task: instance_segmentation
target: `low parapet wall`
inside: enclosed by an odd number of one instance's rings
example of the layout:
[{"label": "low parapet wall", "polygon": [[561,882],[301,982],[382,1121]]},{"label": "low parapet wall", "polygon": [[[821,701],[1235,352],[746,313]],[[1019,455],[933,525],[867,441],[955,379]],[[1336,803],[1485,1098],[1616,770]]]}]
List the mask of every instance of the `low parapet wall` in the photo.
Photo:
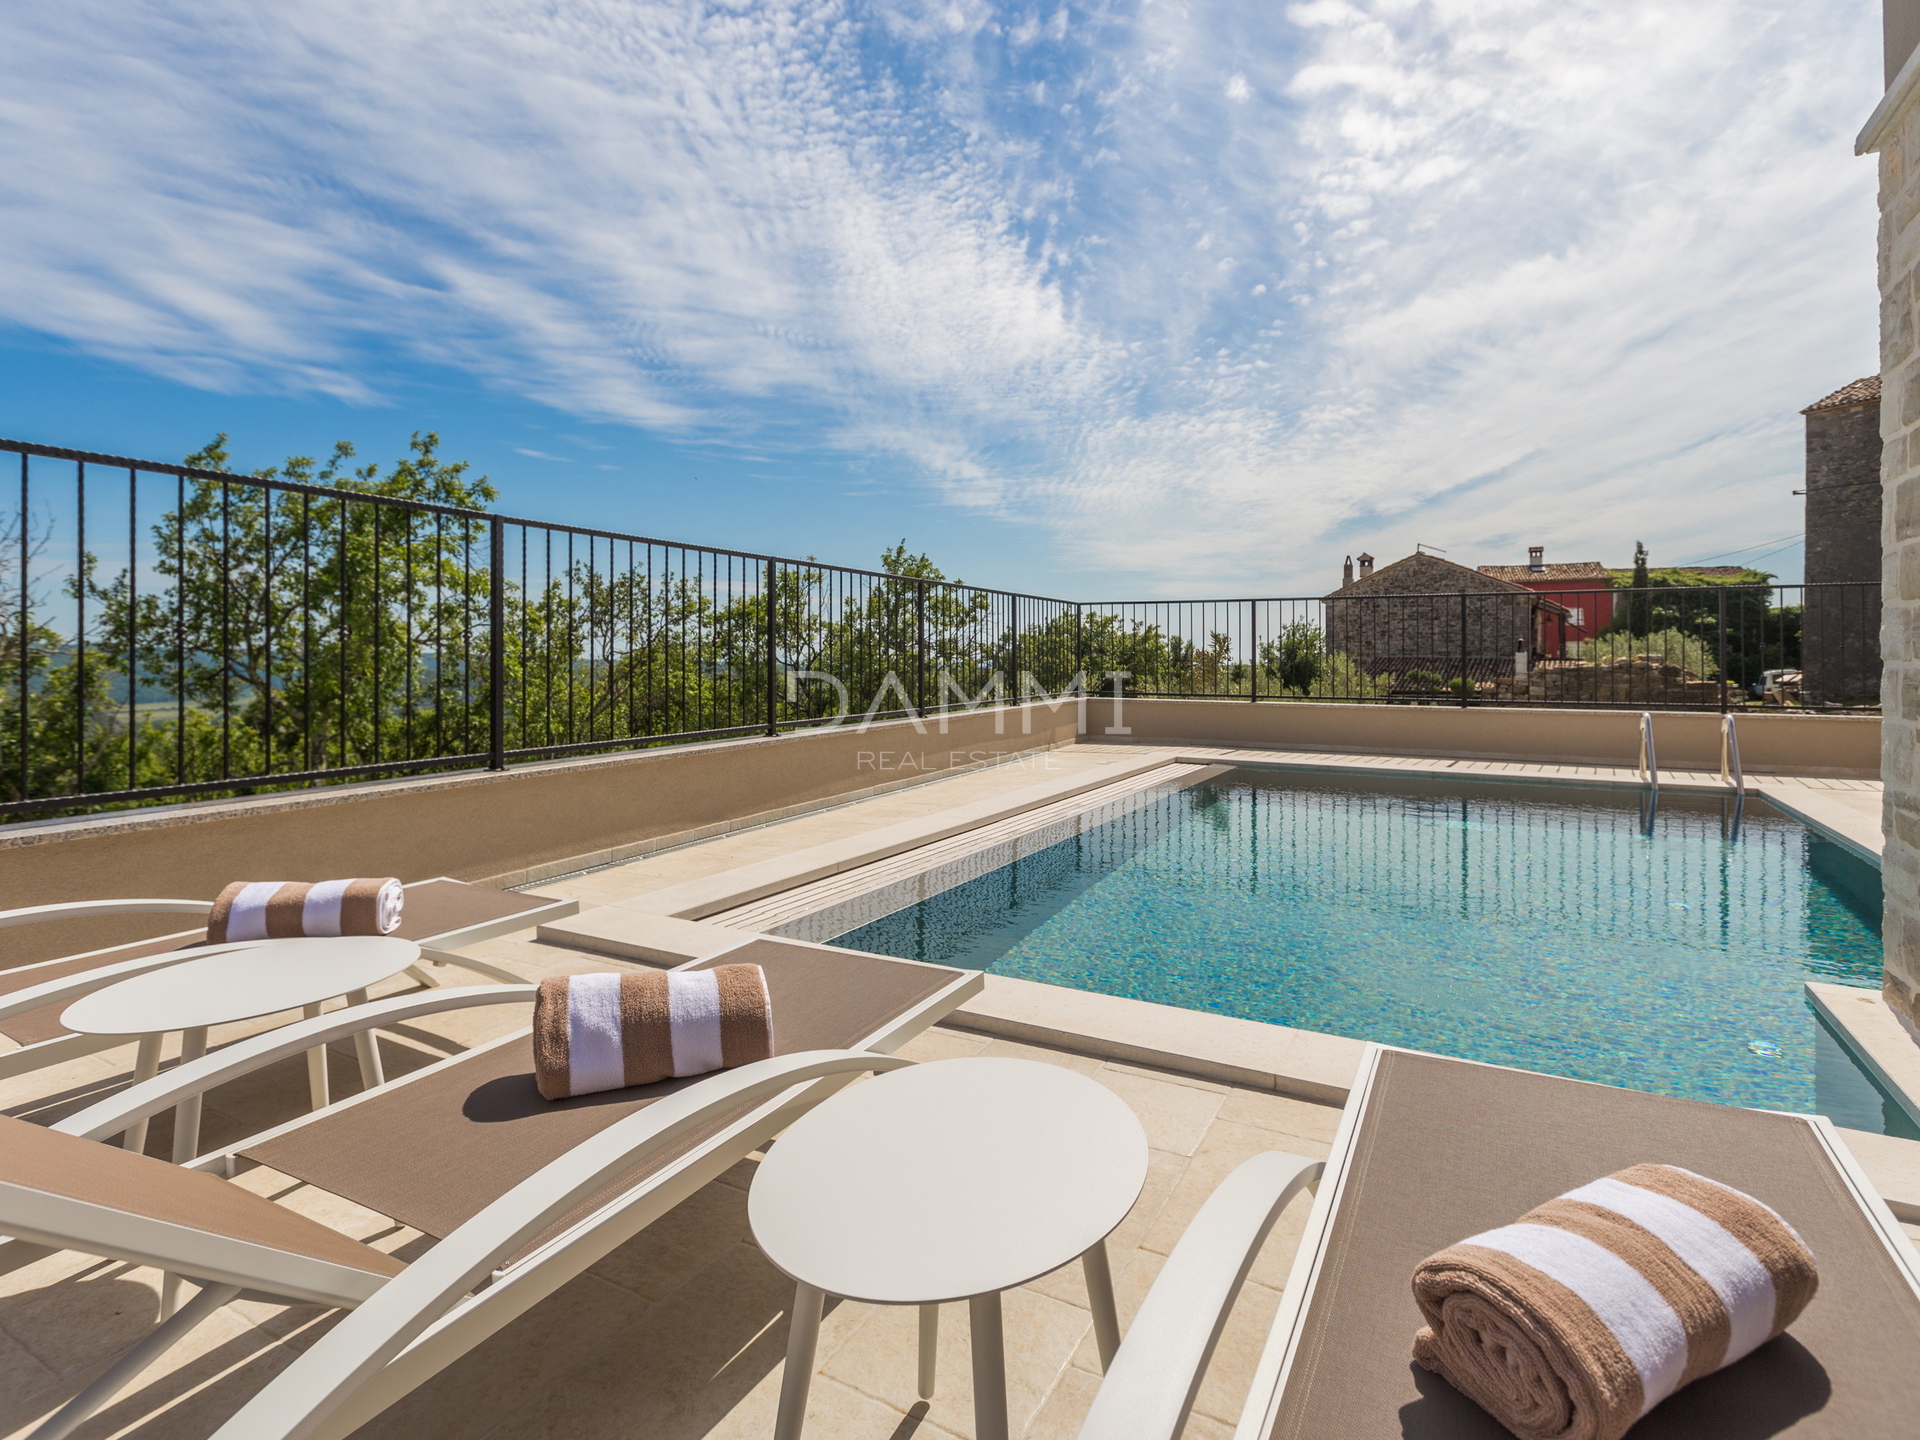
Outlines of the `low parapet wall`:
[{"label": "low parapet wall", "polygon": [[[1639,757],[1638,711],[1195,700],[1129,699],[1118,704],[1110,697],[1088,704],[1088,740],[1163,745],[1242,746],[1574,764],[1633,765]],[[1746,772],[1874,779],[1879,776],[1880,724],[1878,717],[1747,712],[1736,719],[1741,758]],[[1717,769],[1720,761],[1721,716],[1714,712],[1654,711],[1657,756],[1662,767]]]},{"label": "low parapet wall", "polygon": [[[0,827],[0,909],[81,899],[137,896],[211,898],[230,879],[393,874],[409,880],[440,875],[512,885],[616,860],[1075,742],[1076,709],[1033,706],[939,717],[825,729],[519,766],[502,772],[477,771],[129,811]],[[177,918],[123,918],[8,929],[1,968],[182,928]]]}]

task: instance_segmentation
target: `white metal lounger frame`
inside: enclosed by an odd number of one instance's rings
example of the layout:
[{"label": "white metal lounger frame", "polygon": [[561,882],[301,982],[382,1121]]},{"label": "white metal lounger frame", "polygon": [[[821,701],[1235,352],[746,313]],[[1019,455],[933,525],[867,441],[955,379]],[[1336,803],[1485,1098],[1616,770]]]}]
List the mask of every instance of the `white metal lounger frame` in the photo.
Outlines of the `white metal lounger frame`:
[{"label": "white metal lounger frame", "polygon": [[1259,1251],[1280,1214],[1301,1190],[1318,1187],[1324,1162],[1276,1151],[1259,1154],[1240,1165],[1210,1196],[1184,1232],[1142,1303],[1079,1431],[1080,1440],[1173,1440],[1185,1425],[1230,1312]]},{"label": "white metal lounger frame", "polygon": [[[431,988],[442,982],[428,967],[457,966],[501,983],[519,984],[524,977],[475,957],[456,954],[454,949],[577,913],[577,900],[558,900],[547,906],[433,936],[433,944],[420,946],[423,963],[410,967],[406,973]],[[121,980],[198,957],[200,951],[188,948],[107,964],[47,981],[0,997],[0,1020],[79,997]],[[0,911],[0,929],[43,921],[120,914],[187,914],[206,917],[213,902],[181,899],[124,899],[74,902]],[[0,1080],[128,1043],[135,1037],[68,1034],[27,1045],[0,1055]],[[90,954],[109,954],[120,945],[30,965],[9,973],[28,975],[35,969],[66,965]],[[198,932],[191,930],[156,938],[189,942]]]},{"label": "white metal lounger frame", "polygon": [[[14,1219],[19,1192],[0,1186],[13,1241],[0,1244],[0,1273],[61,1247],[112,1254],[191,1274],[205,1283],[193,1300],[36,1431],[32,1440],[56,1440],[101,1407],[179,1337],[233,1296],[235,1285],[357,1309],[221,1427],[222,1438],[344,1437],[530,1308],[861,1073],[906,1065],[887,1053],[942,1018],[984,986],[980,972],[966,972],[849,1050],[804,1052],[718,1073],[617,1123],[555,1160],[476,1214],[396,1277],[315,1278],[315,1263],[185,1230],[159,1250],[151,1237],[78,1235],[51,1222],[23,1225]],[[417,993],[338,1011],[244,1040],[71,1117],[54,1128],[98,1140],[220,1083],[316,1045],[437,1011],[489,1004],[531,1002],[538,987],[526,983]],[[755,1107],[633,1188],[515,1262],[502,1262],[641,1157],[743,1105]],[[281,1134],[465,1060],[469,1051],[265,1133]],[[193,1169],[226,1171],[236,1151],[266,1139],[264,1134],[190,1162]],[[189,1257],[177,1246],[191,1236],[199,1249]],[[530,1032],[523,1029],[492,1043],[506,1044]]]}]

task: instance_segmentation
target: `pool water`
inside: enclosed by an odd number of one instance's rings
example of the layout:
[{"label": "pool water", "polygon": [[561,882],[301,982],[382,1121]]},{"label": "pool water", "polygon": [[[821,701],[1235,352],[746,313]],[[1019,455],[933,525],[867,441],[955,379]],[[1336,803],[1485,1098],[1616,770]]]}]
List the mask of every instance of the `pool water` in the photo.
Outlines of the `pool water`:
[{"label": "pool water", "polygon": [[984,870],[978,863],[928,877],[890,913],[841,911],[833,944],[1703,1100],[1829,1115],[1842,1126],[1920,1137],[1901,1109],[1858,1067],[1804,999],[1804,979],[1878,988],[1881,964],[1879,871],[1760,800],[1663,793],[1649,815],[1644,792],[1237,770],[1198,785],[1149,792],[1075,832]]}]

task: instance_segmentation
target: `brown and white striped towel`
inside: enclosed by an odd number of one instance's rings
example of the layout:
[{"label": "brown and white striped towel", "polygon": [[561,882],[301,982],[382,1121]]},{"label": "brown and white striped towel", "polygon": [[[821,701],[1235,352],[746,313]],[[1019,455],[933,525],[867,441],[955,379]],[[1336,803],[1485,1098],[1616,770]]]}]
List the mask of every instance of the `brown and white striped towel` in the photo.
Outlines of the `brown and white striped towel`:
[{"label": "brown and white striped towel", "polygon": [[536,999],[533,1034],[537,1084],[544,1099],[553,1100],[744,1065],[772,1056],[773,1030],[770,1000],[762,968],[756,965],[735,963],[704,970],[615,974],[601,973],[554,977],[541,981]]},{"label": "brown and white striped towel", "polygon": [[315,882],[235,881],[220,892],[210,913],[207,934],[209,944],[283,938],[389,934],[400,926],[405,892],[400,880],[393,878],[355,878]]},{"label": "brown and white striped towel", "polygon": [[1785,1330],[1812,1300],[1818,1281],[1814,1257],[1792,1227],[1762,1201],[1676,1166],[1643,1163],[1569,1192],[1530,1211],[1516,1223],[1470,1237],[1422,1261],[1413,1274],[1414,1297],[1429,1326],[1415,1335],[1413,1359],[1468,1395],[1522,1440],[1616,1440],[1650,1409],[1687,1383],[1735,1362]]}]

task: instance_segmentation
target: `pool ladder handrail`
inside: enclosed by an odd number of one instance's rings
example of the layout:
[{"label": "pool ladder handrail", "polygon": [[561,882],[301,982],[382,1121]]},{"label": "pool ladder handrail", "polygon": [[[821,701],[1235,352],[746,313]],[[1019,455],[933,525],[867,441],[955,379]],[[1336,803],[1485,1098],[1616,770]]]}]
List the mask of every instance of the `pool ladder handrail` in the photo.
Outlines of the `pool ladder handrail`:
[{"label": "pool ladder handrail", "polygon": [[1723,715],[1720,778],[1731,785],[1737,793],[1744,794],[1744,782],[1740,761],[1734,715],[1730,714]]},{"label": "pool ladder handrail", "polygon": [[1657,792],[1658,773],[1651,712],[1642,712],[1640,719],[1640,746],[1639,761],[1636,773],[1641,778],[1646,779],[1650,787]]}]

